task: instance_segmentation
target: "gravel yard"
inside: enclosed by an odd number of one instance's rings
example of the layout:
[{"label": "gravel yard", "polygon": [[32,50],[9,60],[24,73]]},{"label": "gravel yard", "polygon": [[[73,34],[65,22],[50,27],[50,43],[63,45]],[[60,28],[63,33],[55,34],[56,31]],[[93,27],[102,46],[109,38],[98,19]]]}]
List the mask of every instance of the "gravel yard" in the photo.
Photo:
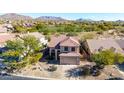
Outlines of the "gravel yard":
[{"label": "gravel yard", "polygon": [[51,67],[51,65],[44,63],[38,63],[38,64],[34,66],[30,66],[23,69],[15,73],[15,74],[20,75],[28,76],[41,77],[49,78],[54,79],[69,80],[104,80],[110,77],[110,73],[113,77],[119,77],[124,78],[124,76],[117,68],[116,69],[114,65],[106,66],[105,67],[102,71],[101,75],[94,77],[96,76],[89,76],[83,77],[85,76],[73,77],[66,77],[67,72],[68,70],[80,67],[81,65],[85,65],[89,64],[88,65],[92,63],[85,62],[83,63],[79,66],[80,65],[53,65],[57,67],[57,70],[52,72],[46,70],[50,65]]},{"label": "gravel yard", "polygon": [[108,65],[110,66],[105,66],[105,67],[102,72],[101,75],[100,75],[96,77],[90,76],[83,78],[83,77],[79,79],[90,80],[104,80],[108,78],[110,78],[110,73],[112,76],[113,77],[120,77],[124,79],[124,75],[121,73],[120,73],[119,69],[114,66],[116,65]]},{"label": "gravel yard", "polygon": [[16,73],[17,74],[26,75],[30,76],[43,77],[49,78],[60,79],[67,79],[65,76],[65,71],[70,69],[73,68],[78,67],[75,65],[65,65],[67,66],[63,65],[55,65],[57,68],[57,70],[53,72],[50,72],[46,70],[49,66],[52,66],[44,63],[40,63],[35,66],[29,67],[27,67],[25,68]]}]

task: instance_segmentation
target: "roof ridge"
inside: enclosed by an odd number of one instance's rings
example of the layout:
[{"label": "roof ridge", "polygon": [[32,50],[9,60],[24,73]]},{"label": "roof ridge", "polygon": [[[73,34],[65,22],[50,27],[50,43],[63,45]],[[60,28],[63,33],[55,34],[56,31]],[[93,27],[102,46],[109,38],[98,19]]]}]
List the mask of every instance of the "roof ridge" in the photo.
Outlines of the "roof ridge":
[{"label": "roof ridge", "polygon": [[70,37],[71,40],[78,44],[79,44],[74,38]]},{"label": "roof ridge", "polygon": [[66,38],[59,42],[60,43],[64,42],[64,41],[69,39],[69,37],[66,37]]},{"label": "roof ridge", "polygon": [[[70,36],[66,36],[68,37],[66,38],[59,43],[62,43],[67,40],[70,39],[71,39],[71,41],[73,44],[77,43],[75,44],[80,44],[78,42],[71,37]],[[73,41],[74,42],[72,42],[72,41]]]}]

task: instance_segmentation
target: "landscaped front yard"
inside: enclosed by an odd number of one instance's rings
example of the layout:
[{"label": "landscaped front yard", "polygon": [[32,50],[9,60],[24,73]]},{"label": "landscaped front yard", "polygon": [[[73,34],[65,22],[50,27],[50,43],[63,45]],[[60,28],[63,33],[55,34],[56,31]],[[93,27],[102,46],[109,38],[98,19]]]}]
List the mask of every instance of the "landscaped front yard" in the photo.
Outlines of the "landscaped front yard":
[{"label": "landscaped front yard", "polygon": [[[79,71],[79,68],[85,65],[92,65],[92,63],[88,62],[82,62],[82,64],[80,65],[52,65],[45,63],[37,63],[37,64],[33,66],[29,66],[22,69],[16,72],[14,72],[18,75],[30,76],[41,77],[52,79],[56,79],[69,80],[103,80],[113,77],[119,77],[124,78],[124,75],[123,77],[122,73],[119,72],[117,68],[114,67],[114,65],[110,65],[106,66],[105,67],[101,72],[102,73],[98,76],[97,76],[87,75],[89,76],[80,75],[80,73],[75,73]],[[53,71],[55,70],[51,71],[47,69],[51,66],[52,66],[56,67],[55,71]]]}]

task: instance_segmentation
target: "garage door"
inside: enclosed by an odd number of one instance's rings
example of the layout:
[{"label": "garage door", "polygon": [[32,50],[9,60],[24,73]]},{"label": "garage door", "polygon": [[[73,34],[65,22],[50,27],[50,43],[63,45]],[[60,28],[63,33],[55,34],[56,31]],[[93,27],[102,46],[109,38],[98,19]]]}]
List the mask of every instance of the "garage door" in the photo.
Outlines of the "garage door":
[{"label": "garage door", "polygon": [[65,65],[78,65],[80,60],[79,61],[79,57],[60,57],[60,64]]}]

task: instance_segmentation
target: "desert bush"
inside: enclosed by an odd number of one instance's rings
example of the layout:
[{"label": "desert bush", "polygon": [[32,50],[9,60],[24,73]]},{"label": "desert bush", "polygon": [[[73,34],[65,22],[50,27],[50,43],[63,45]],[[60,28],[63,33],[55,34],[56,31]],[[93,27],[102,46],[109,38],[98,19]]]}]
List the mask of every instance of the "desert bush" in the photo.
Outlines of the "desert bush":
[{"label": "desert bush", "polygon": [[22,62],[16,63],[18,62],[13,62],[9,64],[10,69],[12,70],[16,69],[20,69],[26,67],[27,63],[26,62]]},{"label": "desert bush", "polygon": [[51,40],[50,35],[45,35],[45,37],[49,42]]},{"label": "desert bush", "polygon": [[43,54],[42,53],[38,53],[36,54],[35,54],[29,58],[29,62],[28,63],[29,65],[33,65],[37,63],[40,59],[40,57],[41,59]]},{"label": "desert bush", "polygon": [[102,35],[103,35],[103,31],[98,31],[97,34]]},{"label": "desert bush", "polygon": [[53,65],[51,66],[49,66],[47,70],[51,72],[58,70],[57,69],[57,67]]},{"label": "desert bush", "polygon": [[68,32],[66,36],[77,36],[77,33],[75,32]]},{"label": "desert bush", "polygon": [[95,35],[91,33],[88,33],[82,36],[80,41],[84,41],[88,39],[92,39],[96,36]]},{"label": "desert bush", "polygon": [[100,51],[100,52],[92,55],[91,59],[94,63],[95,61],[97,65],[114,65],[116,63],[123,63],[124,61],[124,56],[122,54],[116,53],[110,49],[108,50]]}]

